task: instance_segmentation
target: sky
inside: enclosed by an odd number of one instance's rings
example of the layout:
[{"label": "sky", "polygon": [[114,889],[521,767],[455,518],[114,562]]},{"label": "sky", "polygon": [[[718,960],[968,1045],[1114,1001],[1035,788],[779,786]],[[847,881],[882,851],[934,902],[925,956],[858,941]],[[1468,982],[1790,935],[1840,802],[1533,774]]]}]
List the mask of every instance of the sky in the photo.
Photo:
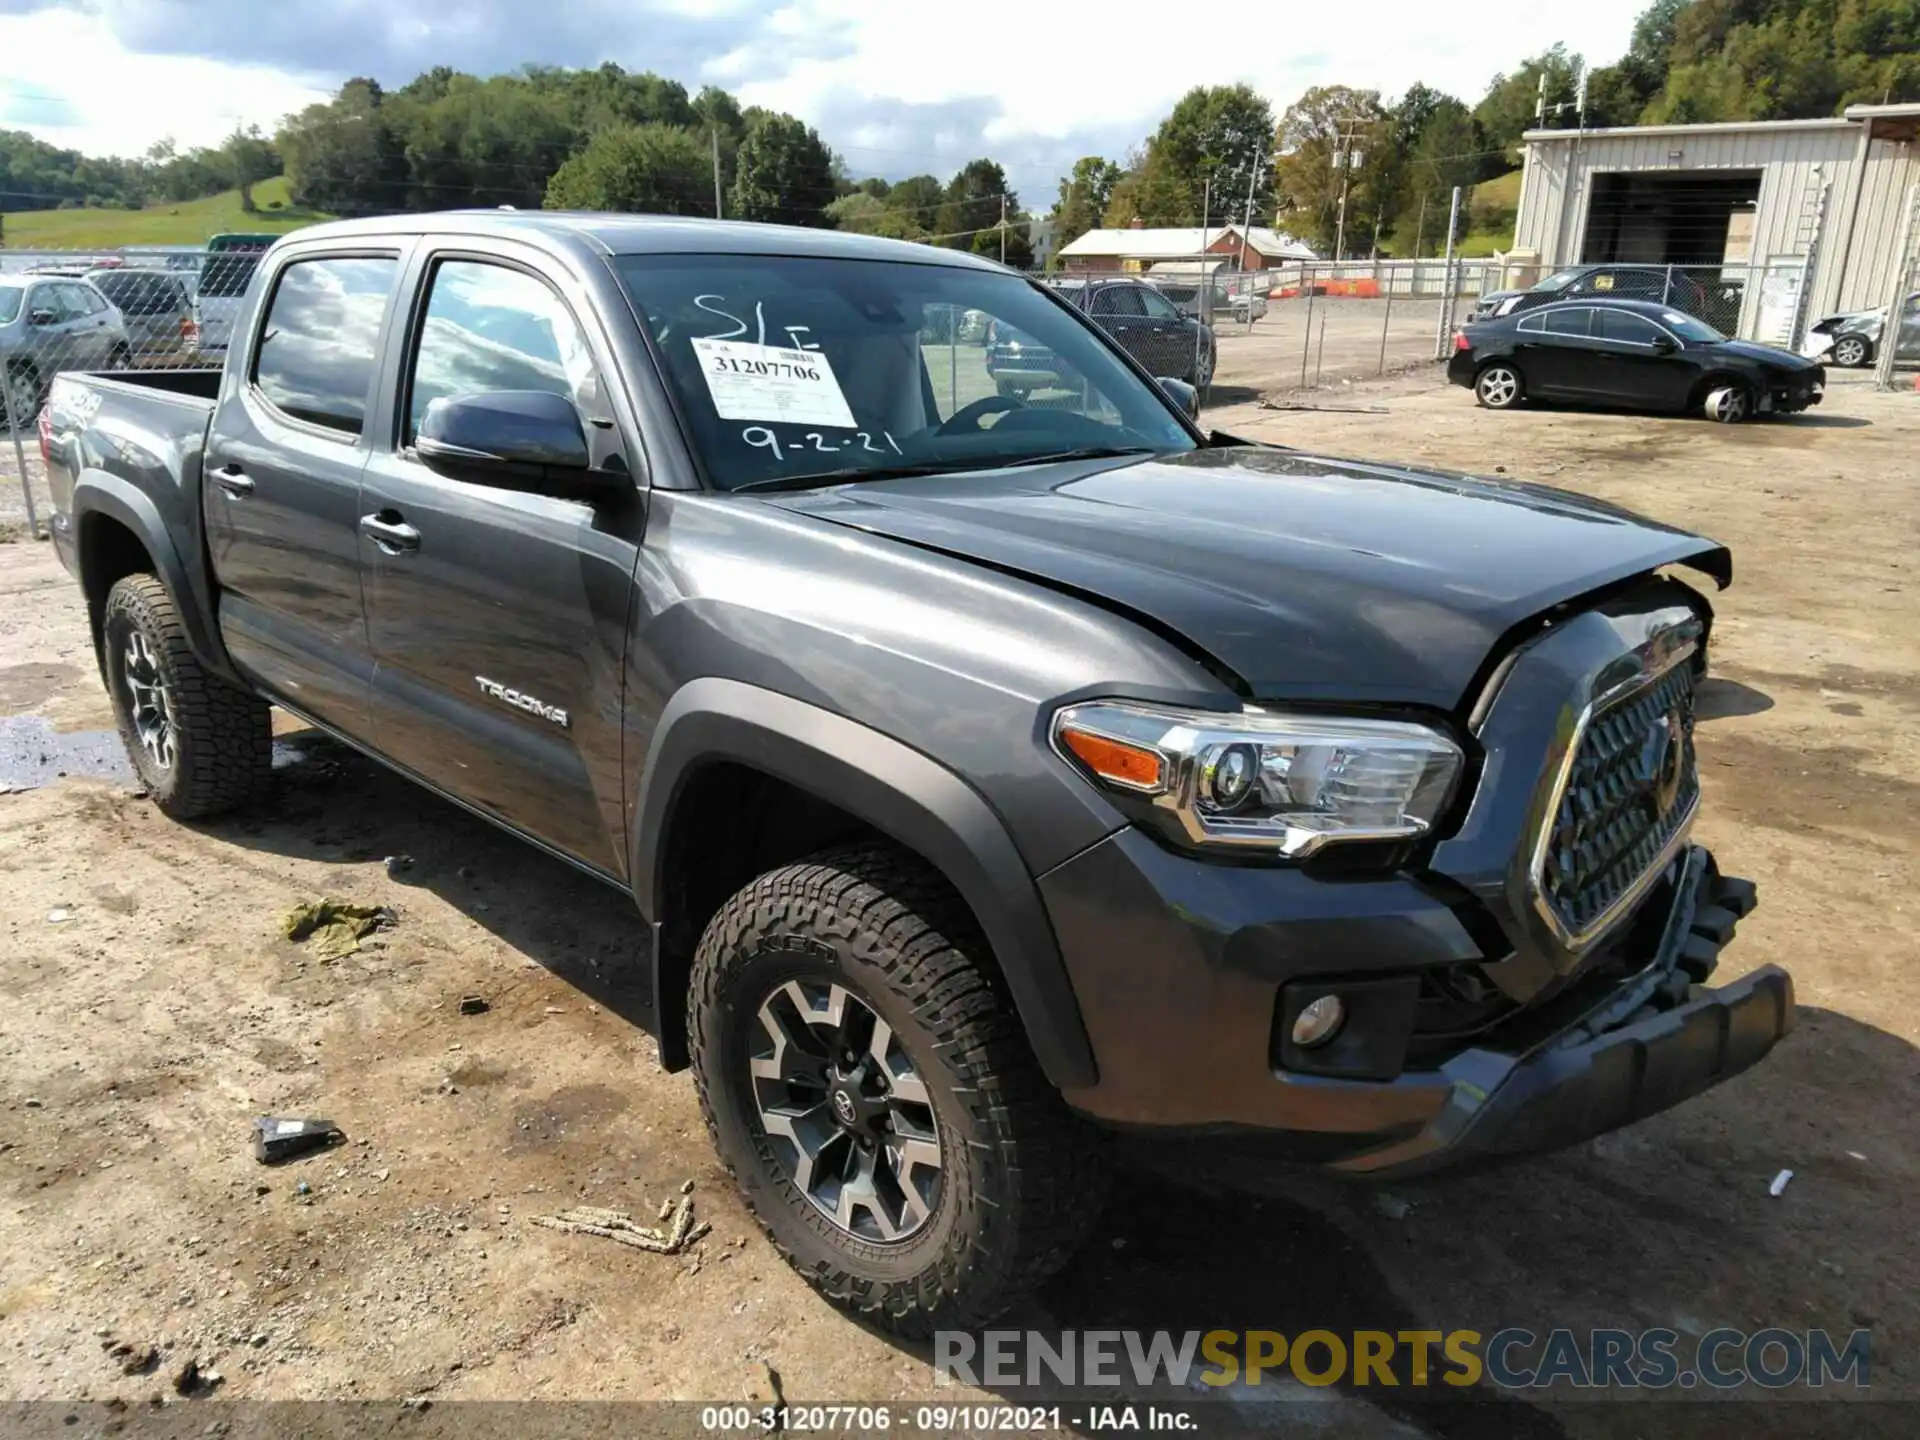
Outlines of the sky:
[{"label": "sky", "polygon": [[1490,11],[1421,0],[1377,0],[1348,19],[1335,7],[1273,4],[1270,17],[1248,18],[1254,7],[1181,7],[1162,0],[1108,0],[1083,24],[1055,5],[958,7],[913,0],[0,0],[0,125],[89,153],[137,155],[164,138],[185,147],[216,142],[238,123],[271,131],[280,117],[321,99],[355,74],[396,86],[436,63],[486,75],[534,62],[586,67],[607,61],[676,78],[694,92],[709,82],[812,123],[855,175],[951,174],[969,159],[991,154],[1023,197],[1045,202],[1077,156],[1124,157],[1191,86],[1246,81],[1282,110],[1310,85],[1341,83],[1395,95],[1417,80],[1475,102],[1494,74],[1559,40],[1597,66],[1617,59],[1646,0],[1606,0]]}]

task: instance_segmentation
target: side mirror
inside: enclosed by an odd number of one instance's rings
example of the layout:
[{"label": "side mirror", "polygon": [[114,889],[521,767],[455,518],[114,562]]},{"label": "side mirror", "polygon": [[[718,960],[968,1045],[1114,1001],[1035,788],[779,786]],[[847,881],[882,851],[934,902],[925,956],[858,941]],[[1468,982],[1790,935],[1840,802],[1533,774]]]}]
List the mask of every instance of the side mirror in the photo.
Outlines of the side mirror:
[{"label": "side mirror", "polygon": [[1185,381],[1171,377],[1158,377],[1156,382],[1166,395],[1191,419],[1197,419],[1199,408],[1199,395],[1197,390]]},{"label": "side mirror", "polygon": [[571,399],[548,391],[490,391],[432,400],[425,410],[414,443],[416,454],[434,468],[474,482],[562,498],[586,499],[605,488],[589,468],[591,458],[581,418]]},{"label": "side mirror", "polygon": [[30,312],[28,319],[29,325],[33,327],[44,327],[53,325],[57,323],[57,317],[54,311],[43,309],[37,309]]},{"label": "side mirror", "polygon": [[1652,343],[1652,347],[1655,353],[1663,354],[1672,353],[1679,348],[1676,341],[1668,334],[1657,334]]}]

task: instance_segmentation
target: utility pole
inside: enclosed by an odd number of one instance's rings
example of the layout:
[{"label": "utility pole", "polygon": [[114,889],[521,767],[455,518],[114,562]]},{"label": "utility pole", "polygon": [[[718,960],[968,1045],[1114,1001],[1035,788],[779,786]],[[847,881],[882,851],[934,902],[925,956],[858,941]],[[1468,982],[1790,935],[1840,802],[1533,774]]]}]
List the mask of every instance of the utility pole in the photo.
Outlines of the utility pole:
[{"label": "utility pole", "polygon": [[1352,172],[1364,162],[1364,151],[1355,147],[1355,129],[1363,122],[1362,117],[1350,115],[1340,118],[1341,131],[1336,138],[1332,165],[1342,176],[1337,223],[1335,263],[1343,261],[1346,221]]},{"label": "utility pole", "polygon": [[1245,216],[1242,233],[1241,267],[1243,275],[1248,271],[1249,235],[1253,214],[1254,201],[1259,179],[1265,156],[1257,153],[1255,157],[1249,184]]},{"label": "utility pole", "polygon": [[721,168],[718,131],[717,125],[710,128],[716,219],[723,218]]},{"label": "utility pole", "polygon": [[1006,260],[1007,202],[1007,196],[1003,193],[1000,197],[1000,210],[999,233],[1000,263],[1005,264]]}]

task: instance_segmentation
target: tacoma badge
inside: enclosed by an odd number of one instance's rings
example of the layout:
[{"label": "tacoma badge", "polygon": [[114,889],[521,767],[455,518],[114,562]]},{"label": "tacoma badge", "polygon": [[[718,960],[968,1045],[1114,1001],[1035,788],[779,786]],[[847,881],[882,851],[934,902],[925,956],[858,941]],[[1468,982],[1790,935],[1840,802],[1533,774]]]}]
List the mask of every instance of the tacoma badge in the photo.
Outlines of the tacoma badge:
[{"label": "tacoma badge", "polygon": [[483,692],[490,697],[550,721],[564,728],[570,725],[568,712],[562,708],[551,706],[533,696],[522,693],[483,676],[475,675],[475,680]]}]

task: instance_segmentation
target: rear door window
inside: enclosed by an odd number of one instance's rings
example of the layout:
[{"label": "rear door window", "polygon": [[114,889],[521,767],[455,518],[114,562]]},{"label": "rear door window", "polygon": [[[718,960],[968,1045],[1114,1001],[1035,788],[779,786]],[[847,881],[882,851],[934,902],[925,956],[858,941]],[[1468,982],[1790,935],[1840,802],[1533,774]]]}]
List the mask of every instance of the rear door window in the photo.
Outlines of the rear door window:
[{"label": "rear door window", "polygon": [[1545,316],[1544,327],[1547,333],[1555,336],[1587,338],[1590,334],[1592,310],[1584,307],[1571,307],[1552,311]]},{"label": "rear door window", "polygon": [[259,394],[286,416],[347,435],[358,435],[363,428],[378,355],[378,336],[400,267],[395,257],[353,256],[298,260],[281,271],[262,326],[252,377]]},{"label": "rear door window", "polygon": [[1141,297],[1143,292],[1137,287],[1129,285],[1102,287],[1095,295],[1089,312],[1095,315],[1142,317],[1147,313]]}]

